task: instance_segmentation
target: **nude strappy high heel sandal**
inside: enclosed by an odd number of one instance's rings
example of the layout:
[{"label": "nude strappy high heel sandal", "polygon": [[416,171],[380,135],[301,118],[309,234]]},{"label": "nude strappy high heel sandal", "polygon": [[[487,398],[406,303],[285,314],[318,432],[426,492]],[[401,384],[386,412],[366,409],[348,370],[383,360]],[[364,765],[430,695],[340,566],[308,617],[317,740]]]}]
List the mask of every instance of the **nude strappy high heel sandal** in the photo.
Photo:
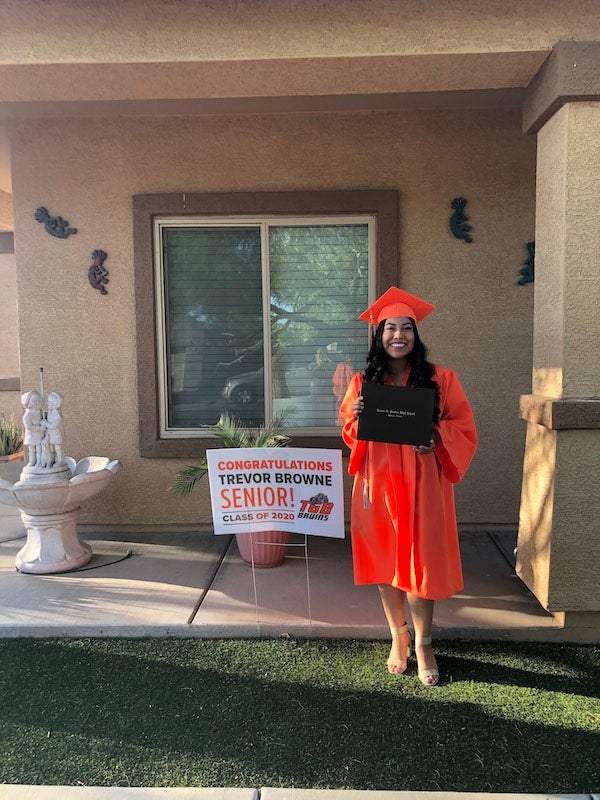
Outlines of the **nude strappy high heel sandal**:
[{"label": "nude strappy high heel sandal", "polygon": [[[406,652],[406,659],[403,661],[395,661],[391,658],[388,659],[387,664],[388,672],[393,675],[402,674],[406,671],[408,658],[410,657],[411,651],[411,644],[412,638],[407,624],[406,623],[398,627],[390,627],[391,636],[397,635],[408,634],[409,640]],[[391,668],[397,668],[394,672]]]},{"label": "nude strappy high heel sandal", "polygon": [[[437,685],[439,681],[439,668],[433,669],[418,669],[418,677],[422,684],[427,687],[432,687]],[[432,637],[430,635],[423,637],[415,636],[415,646],[424,646],[432,644]]]}]

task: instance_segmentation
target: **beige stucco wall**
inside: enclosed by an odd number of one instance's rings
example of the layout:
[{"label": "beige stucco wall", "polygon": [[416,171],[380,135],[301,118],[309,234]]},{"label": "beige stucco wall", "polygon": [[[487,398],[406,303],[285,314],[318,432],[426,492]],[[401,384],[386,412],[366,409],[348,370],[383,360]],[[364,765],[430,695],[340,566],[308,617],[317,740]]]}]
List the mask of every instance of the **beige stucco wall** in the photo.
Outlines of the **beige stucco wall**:
[{"label": "beige stucco wall", "polygon": [[[518,396],[530,390],[531,360],[532,286],[517,287],[518,271],[527,255],[525,243],[533,238],[535,141],[520,134],[520,113],[456,111],[314,115],[40,121],[22,122],[13,131],[13,176],[19,295],[28,298],[21,311],[21,354],[24,385],[37,383],[38,366],[46,366],[48,388],[63,391],[70,453],[77,457],[92,453],[121,459],[125,468],[103,497],[87,507],[86,519],[101,523],[160,524],[210,521],[206,487],[186,500],[175,499],[165,490],[182,461],[138,458],[131,195],[145,192],[386,188],[400,191],[401,285],[433,301],[440,310],[421,327],[434,361],[456,368],[475,408],[482,443],[470,473],[458,491],[460,521],[467,523],[514,523],[517,519],[525,429],[517,418]],[[80,231],[66,240],[52,239],[32,217],[40,203],[69,220]],[[450,200],[465,195],[475,241],[468,245],[449,234]],[[92,250],[106,249],[110,281],[107,297],[91,289],[86,276]]]},{"label": "beige stucco wall", "polygon": [[600,338],[600,322],[597,271],[600,246],[600,230],[597,204],[600,169],[600,104],[579,102],[566,104],[547,122],[538,134],[537,226],[540,232],[536,239],[536,262],[543,267],[535,286],[536,313],[533,358],[533,392],[553,398],[595,395],[600,384],[600,360],[597,355]]},{"label": "beige stucco wall", "polygon": [[598,567],[600,559],[600,472],[598,468],[600,448],[600,430],[559,431],[557,438],[557,452],[556,473],[554,479],[554,500],[548,609],[567,611],[599,610],[600,578]]},{"label": "beige stucco wall", "polygon": [[600,389],[600,282],[599,277],[600,255],[600,211],[598,200],[600,193],[600,102],[568,103],[564,109],[568,115],[568,140],[566,232],[565,247],[565,336],[563,374],[563,396],[597,396]]},{"label": "beige stucco wall", "polygon": [[204,60],[386,54],[549,50],[559,38],[596,39],[600,36],[600,17],[596,0],[506,0],[497,3],[486,0],[463,0],[449,3],[445,0],[308,0],[297,3],[263,0],[241,3],[237,0],[127,0],[106,0],[94,4],[92,14],[87,0],[65,0],[49,3],[38,0],[5,0],[0,6],[0,63],[105,62]]},{"label": "beige stucco wall", "polygon": [[12,231],[14,226],[13,213],[12,195],[0,188],[0,233]]},{"label": "beige stucco wall", "polygon": [[527,424],[526,447],[523,466],[523,479],[519,523],[517,572],[544,607],[548,608],[549,594],[549,579],[551,566],[554,501],[554,482],[557,458],[557,432],[538,424]]},{"label": "beige stucco wall", "polygon": [[21,395],[19,391],[0,391],[0,412],[7,418],[13,415],[19,420],[24,412],[20,402]]},{"label": "beige stucco wall", "polygon": [[536,424],[528,424],[527,445],[524,463],[523,497],[520,512],[517,571],[545,608],[552,611],[575,611],[598,610],[600,539],[597,534],[600,509],[600,473],[598,469],[598,454],[600,450],[600,431],[578,430],[553,431]]},{"label": "beige stucco wall", "polygon": [[[600,385],[600,360],[597,355],[600,341],[600,289],[599,266],[600,241],[598,194],[600,187],[600,103],[566,103],[543,127],[538,135],[536,247],[535,319],[533,357],[533,392],[553,398],[597,398]],[[600,472],[598,468],[600,430],[552,430],[529,421],[520,517],[517,572],[549,610],[598,610],[600,543],[598,535],[600,515]]]},{"label": "beige stucco wall", "polygon": [[0,254],[0,302],[1,306],[0,323],[0,378],[19,376],[18,329],[16,262],[14,254]]},{"label": "beige stucco wall", "polygon": [[[1,306],[0,321],[0,378],[14,378],[19,376],[20,372],[18,342],[18,320],[16,274],[16,262],[14,254],[0,254],[0,302]],[[8,416],[22,414],[19,391],[2,391],[0,393],[0,412]]]},{"label": "beige stucco wall", "polygon": [[[9,137],[6,125],[0,122],[0,191],[10,195],[12,190],[12,186],[10,170],[10,154]],[[6,222],[6,212],[5,210],[0,218],[0,225]],[[9,214],[12,222],[12,207]],[[4,230],[1,226],[0,230]]]},{"label": "beige stucco wall", "polygon": [[536,313],[534,323],[533,364],[532,393],[554,398],[562,397],[564,345],[564,256],[566,229],[565,206],[566,202],[567,142],[568,110],[564,107],[552,117],[539,133],[536,202],[536,260],[538,267],[538,278],[534,288]]}]

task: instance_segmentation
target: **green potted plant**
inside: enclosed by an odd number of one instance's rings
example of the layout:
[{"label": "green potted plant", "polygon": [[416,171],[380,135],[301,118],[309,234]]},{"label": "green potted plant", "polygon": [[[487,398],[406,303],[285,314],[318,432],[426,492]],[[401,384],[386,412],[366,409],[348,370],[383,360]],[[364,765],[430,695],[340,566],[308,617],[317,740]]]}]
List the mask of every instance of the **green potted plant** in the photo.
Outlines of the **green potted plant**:
[{"label": "green potted plant", "polygon": [[7,479],[17,479],[21,468],[21,464],[11,462],[20,462],[23,458],[23,439],[22,428],[13,415],[7,419],[0,411],[0,478]]},{"label": "green potted plant", "polygon": [[20,460],[23,456],[23,437],[21,425],[16,420],[14,415],[8,418],[0,411],[0,460],[7,461]]},{"label": "green potted plant", "polygon": [[[285,434],[285,424],[288,420],[289,414],[282,414],[274,418],[271,424],[260,427],[253,432],[247,429],[239,420],[227,413],[223,413],[217,423],[209,428],[218,440],[222,448],[258,448],[281,447],[287,445],[291,439]],[[254,533],[236,534],[236,543],[244,561],[257,567],[272,567],[281,564],[284,559],[290,535],[289,531],[264,531]],[[184,496],[190,493],[201,478],[208,473],[208,465],[206,459],[198,464],[189,465],[181,469],[176,476],[171,487],[172,491],[179,496]]]}]

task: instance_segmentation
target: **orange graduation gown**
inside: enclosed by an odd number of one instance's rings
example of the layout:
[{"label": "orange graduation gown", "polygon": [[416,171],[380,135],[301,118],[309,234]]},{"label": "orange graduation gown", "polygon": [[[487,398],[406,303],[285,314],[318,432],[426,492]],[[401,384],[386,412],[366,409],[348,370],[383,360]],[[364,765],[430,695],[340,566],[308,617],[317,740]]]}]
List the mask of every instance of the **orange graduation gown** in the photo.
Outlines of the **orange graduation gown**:
[{"label": "orange graduation gown", "polygon": [[[430,455],[418,455],[412,446],[361,441],[356,439],[357,427],[352,405],[360,391],[362,373],[353,375],[340,409],[344,423],[342,437],[350,449],[349,473],[355,476],[352,498],[351,530],[355,584],[388,584],[421,597],[434,600],[448,597],[463,588],[463,584],[454,503],[453,484],[458,483],[466,472],[477,446],[477,437],[472,410],[456,375],[451,369],[436,366],[434,379],[438,382],[440,398],[440,421],[438,430],[441,440]],[[409,378],[407,369],[403,383]]]}]

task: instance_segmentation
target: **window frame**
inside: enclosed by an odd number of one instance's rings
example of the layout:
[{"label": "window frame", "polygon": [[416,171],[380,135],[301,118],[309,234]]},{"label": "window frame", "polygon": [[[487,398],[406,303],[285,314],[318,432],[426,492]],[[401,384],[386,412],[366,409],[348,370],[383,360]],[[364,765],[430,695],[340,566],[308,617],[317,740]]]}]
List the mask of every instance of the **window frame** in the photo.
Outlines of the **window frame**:
[{"label": "window frame", "polygon": [[[300,227],[326,225],[359,225],[367,227],[369,244],[368,261],[368,298],[373,299],[373,289],[376,237],[376,215],[347,215],[334,215],[316,216],[308,215],[289,217],[278,215],[268,215],[260,217],[236,216],[219,217],[193,216],[182,217],[172,216],[154,218],[154,242],[155,286],[165,286],[165,291],[156,294],[157,347],[158,371],[159,421],[161,439],[214,438],[208,429],[169,426],[168,419],[169,387],[167,364],[168,331],[167,326],[168,306],[166,295],[168,276],[164,261],[165,246],[162,230],[172,228],[237,228],[249,228],[259,232],[261,244],[261,265],[264,365],[265,408],[267,419],[273,412],[271,363],[272,357],[271,324],[269,294],[271,275],[269,233],[271,227]],[[339,429],[332,425],[321,427],[301,425],[290,427],[290,435],[295,438],[302,429],[307,436],[314,436],[320,438],[336,436]]]},{"label": "window frame", "polygon": [[[298,221],[300,217],[375,217],[376,232],[373,276],[369,275],[370,301],[398,281],[399,194],[392,190],[360,190],[352,191],[258,192],[192,194],[182,193],[133,195],[133,231],[138,384],[139,448],[141,457],[154,458],[202,457],[216,439],[202,432],[166,438],[161,437],[161,381],[162,367],[161,342],[156,310],[164,300],[164,279],[156,268],[156,248],[160,246],[156,233],[156,220],[202,217],[209,223],[211,219],[223,222],[229,216],[233,225],[243,217],[254,220],[268,217]],[[305,435],[294,433],[292,444],[303,447],[340,447],[339,436],[316,434],[309,431]]]}]

